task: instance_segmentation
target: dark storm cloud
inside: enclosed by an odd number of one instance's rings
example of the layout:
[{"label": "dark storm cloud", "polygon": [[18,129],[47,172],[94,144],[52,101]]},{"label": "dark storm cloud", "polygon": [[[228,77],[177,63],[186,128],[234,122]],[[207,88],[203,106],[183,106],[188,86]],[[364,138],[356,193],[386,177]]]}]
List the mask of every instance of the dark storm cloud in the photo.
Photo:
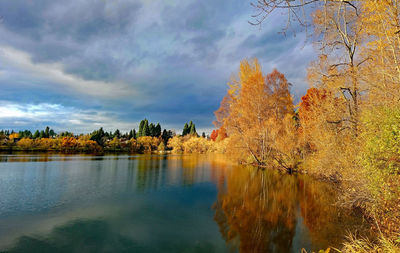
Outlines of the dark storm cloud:
[{"label": "dark storm cloud", "polygon": [[191,0],[166,1],[162,0],[149,1],[145,0],[74,0],[70,1],[48,0],[15,0],[0,2],[0,14],[3,18],[0,28],[0,85],[2,89],[0,111],[14,111],[21,116],[13,119],[10,114],[6,120],[0,115],[0,128],[7,127],[29,128],[41,122],[26,115],[45,115],[28,109],[37,104],[49,111],[47,118],[38,117],[43,122],[59,126],[61,121],[68,128],[78,131],[88,131],[102,124],[110,128],[133,128],[144,116],[170,127],[181,128],[185,121],[194,120],[199,128],[208,129],[212,127],[213,111],[218,108],[220,100],[223,96],[231,73],[236,72],[241,59],[258,56],[266,73],[276,67],[286,74],[290,82],[296,82],[294,92],[301,93],[304,89],[305,66],[313,54],[309,48],[299,53],[301,37],[286,37],[278,33],[282,27],[276,26],[284,17],[275,16],[261,28],[247,24],[254,12],[248,1],[208,0],[201,1]]}]

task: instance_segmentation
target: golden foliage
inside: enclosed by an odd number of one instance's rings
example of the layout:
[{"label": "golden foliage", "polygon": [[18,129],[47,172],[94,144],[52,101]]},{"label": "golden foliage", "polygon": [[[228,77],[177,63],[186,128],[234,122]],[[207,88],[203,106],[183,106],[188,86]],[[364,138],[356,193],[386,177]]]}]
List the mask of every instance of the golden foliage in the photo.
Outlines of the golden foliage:
[{"label": "golden foliage", "polygon": [[19,142],[18,140],[17,146],[18,146],[24,149],[25,150],[26,150],[30,149],[34,147],[34,141],[32,139],[28,138],[22,138]]},{"label": "golden foliage", "polygon": [[17,138],[19,138],[19,134],[17,133],[13,133],[9,135],[9,137],[11,140]]},{"label": "golden foliage", "polygon": [[[294,119],[294,108],[289,90],[289,84],[283,74],[276,70],[265,76],[262,72],[261,67],[257,59],[250,61],[245,60],[241,62],[238,77],[233,79],[229,86],[228,95],[229,99],[224,99],[220,109],[216,113],[217,117],[220,111],[229,111],[229,114],[225,113],[223,120],[223,129],[226,129],[229,140],[229,145],[234,153],[242,155],[237,157],[240,162],[249,163],[256,163],[259,165],[274,164],[287,169],[293,169],[297,167],[297,148],[296,123]],[[221,108],[225,108],[229,106],[229,110]]]},{"label": "golden foliage", "polygon": [[142,136],[137,139],[137,144],[139,145],[139,149],[144,152],[149,152],[157,150],[158,147],[161,141],[160,139],[156,137],[146,136]]},{"label": "golden foliage", "polygon": [[172,149],[172,152],[177,153],[182,153],[184,151],[183,144],[183,138],[178,136],[173,136],[175,137],[170,138],[168,142],[168,148]]}]

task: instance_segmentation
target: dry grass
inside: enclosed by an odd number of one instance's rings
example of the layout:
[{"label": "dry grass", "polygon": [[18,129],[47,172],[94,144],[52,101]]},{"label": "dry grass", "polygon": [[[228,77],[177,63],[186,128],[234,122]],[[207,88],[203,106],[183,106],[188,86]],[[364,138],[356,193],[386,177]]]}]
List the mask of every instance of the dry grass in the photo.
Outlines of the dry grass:
[{"label": "dry grass", "polygon": [[341,251],[338,252],[345,253],[384,253],[382,252],[389,253],[400,253],[400,233],[399,235],[397,240],[388,238],[381,236],[377,243],[371,242],[370,240],[362,238],[357,238],[352,235],[349,236],[347,241]]}]

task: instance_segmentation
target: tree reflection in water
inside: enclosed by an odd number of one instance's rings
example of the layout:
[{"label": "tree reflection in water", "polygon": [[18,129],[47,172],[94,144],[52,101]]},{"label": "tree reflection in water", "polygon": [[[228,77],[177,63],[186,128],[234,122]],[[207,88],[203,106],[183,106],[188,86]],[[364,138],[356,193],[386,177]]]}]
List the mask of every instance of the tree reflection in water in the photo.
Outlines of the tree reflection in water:
[{"label": "tree reflection in water", "polygon": [[[15,227],[13,235],[3,242],[13,252],[138,252],[199,252],[224,252],[230,248],[234,252],[299,252],[303,246],[310,252],[330,246],[339,247],[347,231],[360,230],[362,222],[344,210],[334,206],[338,193],[332,186],[301,175],[290,175],[271,170],[259,170],[253,167],[234,166],[226,162],[226,156],[175,155],[159,156],[150,155],[93,157],[89,156],[46,156],[24,155],[5,157],[2,169],[3,182],[0,186],[3,190],[2,201],[8,205],[0,206],[1,221],[5,224],[0,229],[0,239],[9,233],[4,227]],[[4,214],[16,207],[20,214],[9,220]],[[218,228],[212,219],[213,215],[226,244],[219,235]],[[214,202],[214,210],[209,209]],[[94,243],[94,247],[85,247]],[[52,163],[38,162],[44,160]]]},{"label": "tree reflection in water", "polygon": [[309,244],[315,250],[332,246],[337,246],[343,240],[347,230],[360,229],[361,221],[356,219],[351,213],[339,209],[334,206],[336,191],[327,185],[304,176],[288,175],[269,170],[264,171],[251,167],[235,167],[226,176],[226,184],[219,187],[218,199],[215,204],[215,220],[219,226],[222,236],[233,248],[239,248],[240,252],[291,252],[306,245],[293,245],[295,236],[308,238]]}]

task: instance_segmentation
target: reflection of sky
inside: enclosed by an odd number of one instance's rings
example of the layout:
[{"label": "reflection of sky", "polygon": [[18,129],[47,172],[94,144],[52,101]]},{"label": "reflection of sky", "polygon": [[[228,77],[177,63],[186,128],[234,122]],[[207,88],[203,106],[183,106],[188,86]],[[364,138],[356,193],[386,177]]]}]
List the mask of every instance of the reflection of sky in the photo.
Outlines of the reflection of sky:
[{"label": "reflection of sky", "polygon": [[[172,235],[189,242],[195,237],[203,237],[202,241],[209,241],[211,247],[224,248],[224,243],[219,238],[217,226],[213,220],[213,212],[211,207],[216,197],[216,187],[212,180],[211,170],[205,168],[205,161],[183,156],[157,156],[151,160],[149,156],[96,157],[82,156],[1,156],[0,169],[0,249],[22,235],[44,234],[53,233],[56,227],[63,226],[74,228],[74,223],[80,221],[94,221],[105,222],[112,233],[119,233],[129,237],[137,244],[151,246],[151,239],[170,240]],[[157,232],[152,229],[157,228]]]},{"label": "reflection of sky", "polygon": [[[0,215],[6,215],[12,213],[34,212],[72,203],[77,201],[83,202],[98,198],[104,198],[121,194],[133,194],[150,192],[162,188],[206,182],[210,182],[210,171],[198,168],[192,163],[196,161],[181,159],[181,156],[171,157],[162,156],[157,159],[127,157],[105,157],[104,160],[91,157],[83,157],[83,159],[68,159],[63,162],[56,161],[64,158],[50,158],[50,162],[40,162],[41,157],[25,156],[24,160],[39,160],[39,162],[0,162]],[[20,160],[23,158],[11,156],[2,160]]]},{"label": "reflection of sky", "polygon": [[265,72],[270,72],[275,67],[285,74],[293,85],[293,90],[297,99],[305,90],[306,65],[314,55],[311,45],[304,46],[304,34],[298,30],[296,36],[278,34],[285,25],[286,17],[280,13],[270,17],[262,27],[252,26],[248,23],[257,11],[249,5],[254,1],[231,0],[179,0],[175,1],[155,0],[135,0],[101,1],[73,0],[68,2],[59,0],[40,0],[34,1],[14,0],[3,1],[0,7],[1,22],[0,55],[0,128],[34,129],[49,125],[58,130],[63,129],[76,132],[86,132],[103,125],[108,130],[137,128],[138,122],[145,117],[155,122],[160,121],[164,127],[180,129],[186,121],[194,120],[199,130],[209,130],[213,117],[212,112],[216,110],[223,96],[231,74],[237,71],[240,60],[257,56],[260,60]]},{"label": "reflection of sky", "polygon": [[[309,248],[321,239],[328,242],[339,237],[329,233],[339,230],[343,231],[344,226],[329,222],[329,230],[325,231],[319,237],[319,218],[325,221],[336,221],[339,217],[331,217],[318,206],[326,203],[318,203],[319,197],[330,195],[315,185],[311,194],[297,189],[299,181],[297,177],[276,173],[272,171],[254,171],[244,167],[232,167],[218,157],[175,155],[162,156],[150,155],[93,157],[89,156],[51,155],[0,155],[0,251],[9,246],[13,252],[84,252],[87,245],[93,244],[92,252],[112,252],[228,252],[230,248],[239,245],[241,238],[234,238],[226,245],[222,235],[231,227],[227,217],[235,217],[235,212],[241,213],[238,209],[253,210],[245,215],[247,220],[256,220],[271,215],[281,221],[276,223],[261,219],[262,227],[252,227],[253,223],[235,224],[245,231],[263,231],[271,236],[282,235],[279,241],[279,246],[296,253],[303,247]],[[287,218],[284,214],[288,203],[296,209],[293,218],[293,230],[287,229]],[[258,189],[259,177],[245,178],[246,173],[253,176],[262,173],[265,177],[265,182],[272,188]],[[310,225],[314,228],[312,237],[302,212],[311,212],[307,218],[318,223]],[[252,189],[256,192],[270,192],[268,199],[261,195],[246,195],[246,189]],[[227,207],[234,207],[222,216],[217,216],[225,208],[221,205],[223,198],[228,201]],[[251,209],[253,200],[265,206],[262,211]],[[267,248],[277,246],[278,242],[268,240]],[[300,203],[306,199],[311,202],[308,210],[308,203]],[[310,216],[314,212],[323,216]]]}]

